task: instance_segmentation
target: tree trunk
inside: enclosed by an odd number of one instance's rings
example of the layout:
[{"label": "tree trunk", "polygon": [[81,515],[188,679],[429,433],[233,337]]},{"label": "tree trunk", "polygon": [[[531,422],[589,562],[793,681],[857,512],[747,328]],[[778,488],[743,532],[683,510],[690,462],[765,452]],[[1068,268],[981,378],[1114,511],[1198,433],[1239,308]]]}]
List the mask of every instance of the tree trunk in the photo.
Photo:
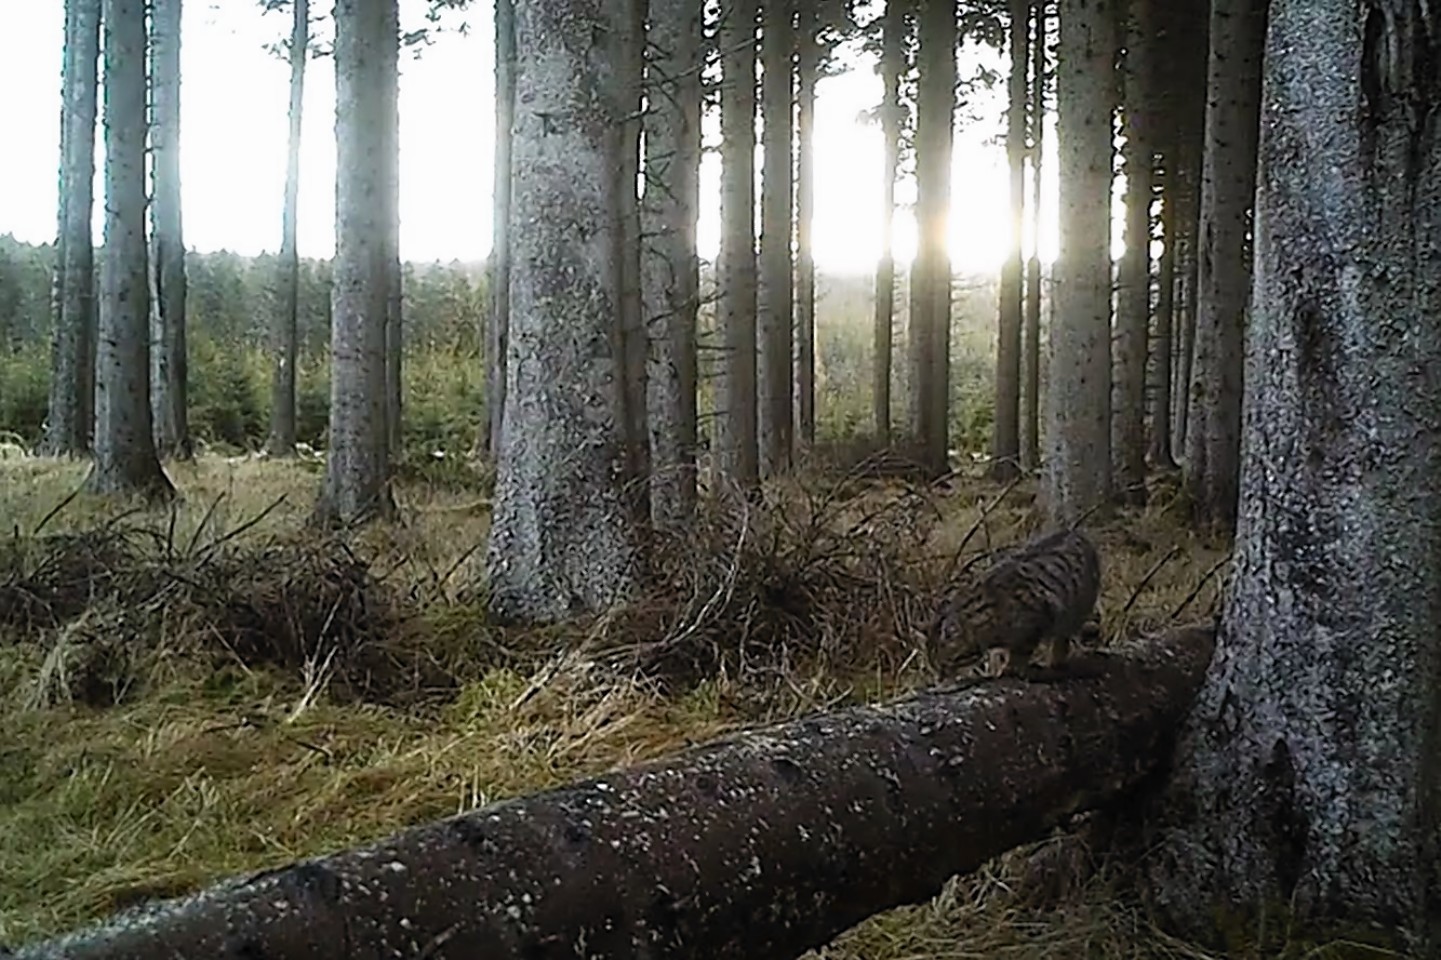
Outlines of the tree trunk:
[{"label": "tree trunk", "polygon": [[802,444],[811,445],[815,442],[816,400],[815,377],[815,268],[813,252],[814,186],[814,124],[816,89],[820,66],[819,20],[815,3],[802,0],[798,14],[801,32],[797,46],[796,85],[796,228],[795,327],[798,340],[796,347],[796,411]]},{"label": "tree trunk", "polygon": [[296,439],[296,365],[298,357],[298,314],[299,262],[297,236],[298,216],[299,164],[302,128],[305,71],[309,50],[309,0],[293,0],[293,20],[290,41],[289,128],[278,286],[279,308],[272,320],[272,401],[269,451],[272,456],[283,457],[294,455]]},{"label": "tree trunk", "polygon": [[1247,236],[1255,189],[1262,64],[1266,25],[1266,0],[1215,0],[1211,14],[1209,84],[1201,205],[1196,322],[1185,480],[1194,519],[1203,526],[1234,527],[1237,509],[1246,307],[1250,296],[1251,272]]},{"label": "tree trunk", "polygon": [[646,188],[642,204],[643,302],[649,348],[647,376],[648,421],[652,470],[650,479],[651,523],[660,530],[681,528],[693,518],[696,500],[697,388],[697,320],[699,296],[699,265],[696,245],[702,117],[701,62],[702,10],[689,0],[649,0],[647,110],[645,118]]},{"label": "tree trunk", "polygon": [[1177,199],[1177,289],[1174,307],[1173,335],[1175,339],[1176,365],[1172,398],[1175,409],[1174,443],[1177,450],[1186,450],[1190,408],[1190,387],[1195,331],[1201,183],[1204,148],[1204,125],[1207,100],[1205,38],[1209,31],[1209,18],[1204,12],[1210,5],[1195,4],[1177,10],[1177,15],[1187,18],[1176,26],[1183,52],[1178,58],[1181,75],[1173,96],[1177,128],[1173,165],[1176,173]]},{"label": "tree trunk", "polygon": [[1124,155],[1126,177],[1125,252],[1119,268],[1111,428],[1113,468],[1117,501],[1138,506],[1146,502],[1146,382],[1151,280],[1150,237],[1153,170],[1150,49],[1155,26],[1150,7],[1153,0],[1127,0],[1122,21],[1126,31],[1124,115],[1126,145]]},{"label": "tree trunk", "polygon": [[[73,55],[75,8],[74,0],[66,0],[64,9],[65,21],[61,63],[61,105],[59,119],[59,160],[57,172],[57,224],[50,275],[50,290],[49,309],[51,328],[52,364],[59,347],[63,307],[64,269],[65,265],[66,199],[67,130],[69,110],[67,102],[68,77],[74,72],[69,63]],[[10,332],[16,328],[15,307],[7,309],[6,339],[19,345],[19,337]],[[56,383],[51,383],[52,398]]]},{"label": "tree trunk", "polygon": [[758,443],[761,475],[770,476],[788,471],[793,446],[792,271],[791,240],[792,217],[793,55],[795,44],[792,24],[793,8],[791,0],[764,0],[762,30],[763,158],[757,325]]},{"label": "tree trunk", "polygon": [[716,388],[714,443],[720,469],[743,488],[753,488],[758,481],[757,392],[757,312],[754,174],[756,94],[754,46],[757,0],[732,0],[721,7],[719,35],[723,76],[721,94],[721,240],[716,273],[716,314],[724,345],[719,382]]},{"label": "tree trunk", "polygon": [[[71,960],[116,960],[155,956],[261,955],[275,960],[391,957],[403,943],[416,955],[442,958],[570,955],[581,942],[588,958],[789,958],[823,946],[847,928],[885,909],[929,900],[956,873],[970,872],[1004,850],[1045,836],[1072,815],[1111,802],[1164,760],[1168,742],[1201,681],[1213,646],[1210,630],[1189,630],[1170,637],[1133,658],[1101,657],[1093,676],[1046,684],[1006,680],[978,687],[929,691],[881,706],[860,706],[731,736],[682,754],[416,827],[373,845],[238,879],[144,915],[83,930],[63,945]],[[18,960],[54,955],[53,941],[20,952]]]},{"label": "tree trunk", "polygon": [[1027,290],[1024,323],[1023,396],[1024,403],[1021,424],[1021,462],[1024,469],[1034,471],[1040,464],[1040,401],[1039,384],[1041,367],[1040,330],[1043,269],[1040,257],[1042,164],[1045,113],[1046,23],[1046,0],[1033,0],[1034,34],[1030,48],[1032,57],[1028,110],[1031,138],[1030,154],[1032,178],[1031,201],[1033,248],[1027,271]]},{"label": "tree trunk", "polygon": [[136,494],[152,500],[168,499],[175,491],[161,466],[153,439],[149,390],[149,291],[145,229],[146,189],[145,165],[146,113],[146,0],[105,0],[104,25],[105,234],[101,267],[94,464],[86,483],[91,492],[108,495]]},{"label": "tree trunk", "polygon": [[95,407],[96,309],[94,299],[94,247],[92,233],[95,130],[97,114],[101,13],[101,0],[67,0],[62,103],[61,165],[56,272],[59,303],[52,343],[50,393],[44,450],[55,456],[84,456],[91,448]]},{"label": "tree trunk", "polygon": [[317,506],[317,519],[324,523],[352,524],[393,515],[395,507],[389,485],[390,462],[388,438],[387,325],[390,260],[390,211],[384,198],[388,185],[394,114],[391,97],[397,74],[398,34],[392,30],[396,0],[337,0],[335,12],[337,191],[336,253],[333,264],[329,441],[324,488]]},{"label": "tree trunk", "polygon": [[486,416],[482,424],[481,451],[494,459],[499,449],[507,385],[511,272],[509,223],[512,189],[512,147],[515,99],[515,48],[513,0],[494,0],[496,108],[493,184],[493,244],[489,262],[487,326],[485,342],[486,374]]},{"label": "tree trunk", "polygon": [[1217,655],[1179,748],[1173,798],[1179,804],[1148,884],[1177,926],[1195,937],[1270,910],[1272,932],[1298,924],[1402,930],[1411,956],[1436,956],[1441,944],[1436,866],[1441,860],[1441,766],[1435,762],[1441,735],[1441,656],[1435,612],[1441,604],[1441,490],[1434,481],[1441,469],[1441,393],[1434,384],[1441,365],[1441,215],[1441,151],[1433,129],[1417,130],[1414,108],[1435,96],[1435,75],[1420,11],[1409,3],[1362,6],[1340,0],[1273,0],[1265,50],[1255,237],[1255,309],[1248,333],[1240,508],[1233,582],[1225,603]]},{"label": "tree trunk", "polygon": [[1114,18],[1111,0],[1061,0],[1057,92],[1061,212],[1054,313],[1056,320],[1050,333],[1045,472],[1045,506],[1054,523],[1070,523],[1108,500],[1111,494],[1110,417],[1110,302],[1111,298],[1110,209],[1112,170],[1112,112],[1114,96]]},{"label": "tree trunk", "polygon": [[910,337],[912,430],[925,469],[935,477],[948,471],[949,341],[950,337],[951,275],[948,246],[956,72],[957,0],[921,0],[919,26],[916,163],[919,244],[911,275]]},{"label": "tree trunk", "polygon": [[1016,476],[1020,463],[1020,410],[1022,330],[1024,283],[1022,252],[1024,209],[1029,51],[1029,11],[1031,0],[1010,0],[1009,44],[1010,48],[1009,99],[1006,147],[1009,170],[1011,225],[1010,249],[1001,273],[995,389],[995,422],[990,473],[993,479],[1005,481]]},{"label": "tree trunk", "polygon": [[1158,264],[1155,341],[1150,367],[1152,374],[1152,411],[1150,421],[1149,457],[1153,466],[1163,470],[1176,469],[1172,441],[1173,410],[1174,326],[1177,246],[1176,215],[1176,180],[1172,166],[1174,162],[1174,149],[1165,150],[1165,168],[1160,177],[1162,207],[1159,219],[1163,248]]},{"label": "tree trunk", "polygon": [[628,15],[623,36],[623,58],[615,67],[623,71],[621,85],[623,127],[621,164],[616,192],[621,229],[620,268],[620,312],[618,316],[618,344],[626,365],[623,377],[626,388],[621,424],[626,437],[627,476],[641,479],[626,490],[637,524],[644,528],[649,522],[649,489],[644,479],[651,475],[647,418],[647,329],[643,313],[641,266],[641,215],[639,185],[641,157],[643,90],[645,63],[647,0],[622,0]]},{"label": "tree trunk", "polygon": [[512,270],[510,332],[515,345],[497,468],[496,502],[488,550],[489,596],[492,613],[504,621],[553,622],[581,612],[595,612],[626,598],[637,580],[641,536],[632,496],[645,482],[630,474],[628,358],[615,321],[621,310],[624,232],[618,173],[622,166],[630,81],[616,65],[626,62],[632,11],[625,5],[578,5],[572,0],[534,0],[515,9],[516,40],[514,169],[526,172],[514,180],[511,204]]},{"label": "tree trunk", "polygon": [[891,444],[891,376],[893,345],[895,287],[894,234],[895,189],[899,166],[902,108],[900,101],[900,80],[906,67],[904,48],[906,26],[903,5],[897,0],[886,0],[883,27],[881,66],[884,91],[881,109],[884,143],[884,160],[881,235],[882,248],[875,280],[873,372],[873,420],[878,442],[884,447]]},{"label": "tree trunk", "polygon": [[[386,418],[386,442],[390,459],[398,458],[403,445],[403,274],[399,243],[399,226],[400,172],[398,47],[393,67],[388,56],[386,63],[390,75],[384,82],[386,121],[384,128],[386,139],[382,160],[384,167],[381,199],[384,212],[385,249],[384,260],[386,291],[384,331]],[[386,36],[393,35],[399,44],[400,27],[397,1],[387,5]]]},{"label": "tree trunk", "polygon": [[1176,421],[1174,429],[1174,445],[1181,451],[1186,450],[1190,408],[1190,385],[1194,353],[1195,314],[1197,250],[1195,229],[1197,222],[1191,211],[1199,209],[1199,204],[1193,205],[1187,202],[1182,215],[1190,232],[1181,234],[1177,257],[1177,288],[1174,306],[1173,336],[1176,342],[1176,367],[1173,397]]},{"label": "tree trunk", "polygon": [[188,389],[186,332],[186,272],[180,180],[181,66],[182,0],[151,0],[151,77],[152,115],[150,128],[153,193],[150,267],[156,296],[151,312],[151,404],[156,450],[161,456],[188,460],[192,454],[188,426]]}]

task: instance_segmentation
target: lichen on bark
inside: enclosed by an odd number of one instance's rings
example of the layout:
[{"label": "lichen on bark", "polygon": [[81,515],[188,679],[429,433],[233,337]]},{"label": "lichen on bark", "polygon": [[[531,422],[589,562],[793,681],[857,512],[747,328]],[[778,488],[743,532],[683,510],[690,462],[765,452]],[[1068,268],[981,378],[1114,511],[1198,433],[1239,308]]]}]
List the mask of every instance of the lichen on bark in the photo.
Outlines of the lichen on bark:
[{"label": "lichen on bark", "polygon": [[1363,11],[1345,0],[1273,0],[1265,57],[1256,228],[1254,315],[1248,335],[1240,512],[1233,583],[1226,600],[1217,656],[1180,746],[1167,820],[1149,883],[1158,907],[1185,933],[1214,936],[1217,913],[1252,918],[1263,905],[1283,904],[1299,923],[1371,926],[1400,933],[1419,956],[1441,950],[1441,887],[1436,870],[1441,812],[1441,634],[1436,626],[1441,607],[1441,487],[1441,258],[1441,171],[1434,128],[1416,126],[1414,106],[1435,99],[1434,74],[1415,68],[1427,61],[1410,3],[1381,3],[1382,23],[1367,25]]},{"label": "lichen on bark", "polygon": [[621,300],[623,225],[619,196],[627,84],[621,72],[630,11],[593,0],[544,0],[515,7],[516,66],[513,165],[525,175],[514,177],[510,211],[511,261],[509,338],[495,510],[488,551],[489,599],[492,611],[504,620],[546,622],[603,608],[627,596],[637,580],[641,540],[634,504],[626,415],[631,401],[625,340],[616,333]]}]

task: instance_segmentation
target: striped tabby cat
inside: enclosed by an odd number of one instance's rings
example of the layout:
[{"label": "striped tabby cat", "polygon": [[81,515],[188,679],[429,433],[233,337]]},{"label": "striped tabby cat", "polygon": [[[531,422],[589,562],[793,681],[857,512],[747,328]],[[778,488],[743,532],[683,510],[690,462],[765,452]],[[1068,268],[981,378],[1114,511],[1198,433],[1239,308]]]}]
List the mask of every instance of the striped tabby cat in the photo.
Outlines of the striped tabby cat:
[{"label": "striped tabby cat", "polygon": [[1094,542],[1081,530],[1065,530],[1030,540],[999,559],[981,575],[965,577],[949,588],[930,631],[930,653],[934,664],[944,676],[954,676],[959,668],[987,653],[992,659],[1001,648],[1009,652],[1003,672],[1013,672],[1025,665],[1040,642],[1050,640],[1053,666],[1061,664],[1068,654],[1071,639],[1079,633],[1096,605],[1100,587],[1100,558]]}]

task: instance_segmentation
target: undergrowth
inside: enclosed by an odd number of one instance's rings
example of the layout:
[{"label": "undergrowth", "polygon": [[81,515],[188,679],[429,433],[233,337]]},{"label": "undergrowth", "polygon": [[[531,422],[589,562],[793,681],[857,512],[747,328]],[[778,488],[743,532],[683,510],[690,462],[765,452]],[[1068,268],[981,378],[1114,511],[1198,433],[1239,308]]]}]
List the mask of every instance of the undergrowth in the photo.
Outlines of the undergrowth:
[{"label": "undergrowth", "polygon": [[[133,513],[70,494],[84,467],[28,458],[0,463],[0,511],[10,532],[0,550],[0,943],[51,934],[139,901],[187,892],[218,878],[366,842],[413,824],[678,750],[737,727],[897,694],[928,679],[923,630],[946,572],[966,559],[1017,541],[1036,529],[1029,482],[1006,488],[966,478],[928,487],[864,458],[842,473],[813,464],[754,503],[718,490],[708,497],[694,527],[661,539],[654,560],[662,575],[645,597],[606,615],[542,630],[495,627],[484,615],[483,546],[488,525],[489,483],[450,466],[433,478],[415,470],[397,492],[402,520],[342,542],[300,531],[319,478],[307,465],[247,457],[174,466],[186,497],[170,512]],[[874,917],[817,954],[830,959],[988,956],[1201,957],[1150,929],[1101,874],[1077,882],[1053,903],[1035,903],[1016,893],[1026,858],[1016,852],[951,885],[936,901]],[[1105,562],[1101,616],[1105,638],[1207,615],[1226,545],[1202,541],[1176,523],[1163,485],[1148,508],[1095,527]]]}]

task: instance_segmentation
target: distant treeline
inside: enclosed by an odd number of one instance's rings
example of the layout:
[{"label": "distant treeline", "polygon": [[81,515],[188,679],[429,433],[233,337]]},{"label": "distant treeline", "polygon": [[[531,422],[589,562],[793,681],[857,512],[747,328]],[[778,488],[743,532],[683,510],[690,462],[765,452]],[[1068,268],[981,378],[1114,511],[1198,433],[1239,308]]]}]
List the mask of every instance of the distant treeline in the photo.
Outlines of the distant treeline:
[{"label": "distant treeline", "polygon": [[[269,409],[267,335],[277,271],[276,256],[192,252],[187,255],[191,430],[201,440],[245,449],[263,444]],[[486,305],[485,264],[454,262],[404,265],[403,298],[407,445],[452,449],[469,442],[484,408],[480,336]],[[34,444],[41,434],[48,403],[52,246],[28,244],[0,234],[0,428]],[[818,433],[833,439],[868,432],[874,282],[867,276],[821,275],[817,287],[817,351]],[[958,278],[953,287],[952,364],[952,435],[959,448],[981,447],[993,417],[995,278]],[[331,262],[307,258],[300,261],[298,424],[300,440],[323,443],[328,403]],[[893,355],[896,416],[902,418],[909,372],[904,346],[908,296],[903,276],[896,294],[896,349]],[[711,374],[717,349],[710,303],[702,305],[700,323],[703,374]],[[711,271],[703,270],[703,290],[713,290]],[[710,387],[702,383],[703,408]]]},{"label": "distant treeline", "polygon": [[[264,345],[278,269],[274,254],[249,257],[229,252],[202,253],[191,251],[186,258],[188,297],[187,321],[189,334],[222,344]],[[463,352],[476,350],[485,302],[484,263],[405,263],[404,267],[404,315],[409,348],[425,350],[440,348]],[[0,236],[0,340],[13,352],[36,342],[48,342],[50,327],[50,291],[54,246],[23,243],[7,234]],[[298,309],[301,353],[313,356],[328,349],[331,269],[329,260],[301,258]]]}]

